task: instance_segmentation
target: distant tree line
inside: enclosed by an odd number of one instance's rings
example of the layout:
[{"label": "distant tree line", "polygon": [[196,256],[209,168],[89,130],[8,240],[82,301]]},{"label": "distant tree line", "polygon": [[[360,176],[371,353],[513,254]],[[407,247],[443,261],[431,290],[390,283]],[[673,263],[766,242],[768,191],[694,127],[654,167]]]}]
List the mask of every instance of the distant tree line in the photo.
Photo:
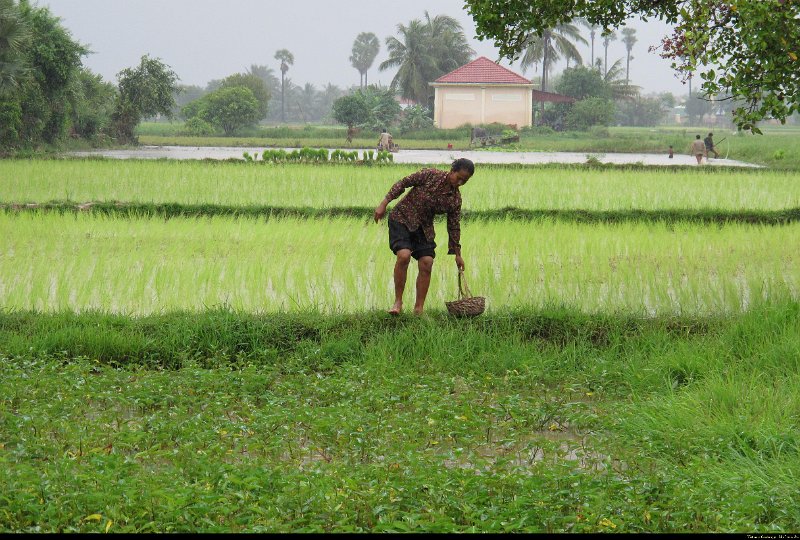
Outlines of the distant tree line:
[{"label": "distant tree line", "polygon": [[34,6],[26,0],[0,0],[0,151],[28,148],[36,148],[44,144],[57,145],[69,138],[98,142],[109,140],[125,143],[134,141],[134,128],[143,117],[171,113],[174,102],[172,95],[178,76],[159,60],[143,56],[139,66],[123,70],[118,75],[118,85],[103,81],[101,77],[82,65],[82,59],[88,52],[87,48],[75,40],[47,8]]}]

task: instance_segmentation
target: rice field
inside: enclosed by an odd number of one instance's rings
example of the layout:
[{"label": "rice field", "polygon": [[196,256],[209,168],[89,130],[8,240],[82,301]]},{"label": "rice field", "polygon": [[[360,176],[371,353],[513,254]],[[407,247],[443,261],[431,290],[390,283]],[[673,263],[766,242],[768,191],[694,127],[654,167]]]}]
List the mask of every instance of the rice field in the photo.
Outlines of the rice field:
[{"label": "rice field", "polygon": [[[800,179],[795,173],[769,171],[481,167],[463,191],[465,209],[479,211],[462,220],[462,248],[471,292],[487,297],[487,312],[474,320],[449,317],[443,303],[456,297],[456,272],[443,219],[436,222],[437,257],[424,317],[389,317],[394,259],[388,247],[386,223],[374,224],[367,213],[411,167],[281,166],[190,162],[0,160],[0,524],[0,532],[694,532],[785,533],[800,529],[800,407],[800,220],[728,220],[724,212],[792,211],[800,206]],[[514,214],[508,207],[536,210],[629,211],[625,220],[585,222],[561,212],[555,218]],[[353,214],[214,214],[214,206],[360,210]],[[72,207],[89,201],[174,205],[173,212],[106,212]],[[660,211],[718,210],[708,221],[664,219]],[[405,301],[411,307],[417,270],[411,266]],[[56,199],[61,206],[19,208]],[[193,204],[194,218],[180,215]]]},{"label": "rice field", "polygon": [[[417,167],[399,165],[370,167],[218,163],[129,161],[125,163],[111,160],[13,160],[0,163],[0,203],[40,203],[54,200],[87,201],[162,202],[186,204],[257,205],[324,208],[360,206],[374,208],[394,182],[415,171]],[[479,165],[475,176],[463,189],[464,209],[483,210],[507,208],[563,210],[567,209],[604,210],[626,209],[659,210],[665,209],[772,210],[800,207],[800,173],[780,171],[703,170],[595,170],[583,167],[510,168]]]},{"label": "rice field", "polygon": [[[303,219],[232,219],[220,217],[193,219],[128,218],[31,212],[0,214],[0,234],[4,239],[0,253],[0,305],[17,310],[58,311],[103,310],[140,315],[173,310],[198,310],[222,306],[253,312],[293,311],[356,312],[383,309],[392,297],[393,256],[387,247],[386,226],[349,218]],[[553,221],[477,220],[462,225],[462,249],[468,264],[467,278],[473,292],[489,299],[489,309],[502,310],[560,305],[589,313],[620,312],[645,315],[736,313],[764,300],[796,297],[800,286],[800,224],[778,227],[735,225],[716,227],[638,223],[591,225]],[[429,302],[431,309],[442,309],[444,302],[456,298],[456,274],[452,256],[447,256],[445,223],[438,223],[440,247]],[[406,302],[413,303],[413,269]]]}]

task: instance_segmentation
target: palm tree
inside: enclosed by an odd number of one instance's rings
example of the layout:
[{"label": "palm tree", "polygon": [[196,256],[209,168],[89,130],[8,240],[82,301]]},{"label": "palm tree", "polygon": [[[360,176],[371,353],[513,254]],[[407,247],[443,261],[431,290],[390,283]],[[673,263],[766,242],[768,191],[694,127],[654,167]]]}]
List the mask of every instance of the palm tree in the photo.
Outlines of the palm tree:
[{"label": "palm tree", "polygon": [[613,100],[624,100],[633,99],[637,97],[641,88],[635,85],[630,85],[623,77],[623,69],[621,63],[622,59],[620,58],[610,67],[603,77],[604,80],[611,90]]},{"label": "palm tree", "polygon": [[541,36],[529,35],[526,41],[525,51],[521,61],[521,66],[524,71],[533,64],[542,63],[542,91],[546,91],[548,80],[548,73],[551,68],[552,63],[558,60],[563,56],[569,59],[574,59],[578,62],[582,62],[581,56],[577,49],[575,42],[586,44],[588,43],[580,34],[576,25],[569,23],[565,23],[552,28],[545,29]]},{"label": "palm tree", "polygon": [[316,119],[318,106],[320,99],[319,93],[312,83],[306,83],[302,88],[298,88],[297,95],[296,94],[298,108],[303,121],[305,122]]},{"label": "palm tree", "polygon": [[370,32],[362,32],[356,38],[353,44],[350,60],[354,68],[358,70],[361,76],[360,87],[363,88],[368,85],[367,74],[368,70],[372,65],[380,49],[380,43],[376,35]]},{"label": "palm tree", "polygon": [[395,37],[386,38],[386,45],[389,52],[389,58],[378,66],[381,71],[395,67],[399,68],[390,85],[391,90],[400,89],[402,97],[412,100],[427,107],[430,93],[429,83],[442,75],[468,63],[476,53],[469,45],[460,23],[450,16],[441,15],[431,18],[426,10],[424,21],[415,18],[407,25],[397,24],[399,39]]},{"label": "palm tree", "polygon": [[622,31],[623,36],[622,40],[625,45],[627,54],[626,71],[626,84],[630,83],[629,82],[629,72],[630,60],[632,59],[631,52],[634,44],[636,43],[637,39],[635,36],[636,30],[632,28],[623,28]]},{"label": "palm tree", "polygon": [[617,38],[617,34],[613,31],[608,32],[610,33],[604,34],[603,33],[604,57],[604,76],[608,71],[608,50],[609,44]]},{"label": "palm tree", "polygon": [[469,62],[476,53],[470,46],[460,23],[452,17],[445,15],[438,15],[433,18],[425,11],[425,21],[432,48],[432,53],[436,60],[437,67],[441,72],[435,78],[454,70]]},{"label": "palm tree", "polygon": [[285,75],[289,68],[294,62],[294,58],[292,53],[286,49],[281,49],[276,52],[274,58],[281,62],[280,68],[281,72],[281,116],[282,122],[286,123],[285,110]]},{"label": "palm tree", "polygon": [[0,0],[0,95],[10,93],[16,88],[26,71],[24,59],[22,55],[30,39],[30,31],[19,10],[13,0]]}]

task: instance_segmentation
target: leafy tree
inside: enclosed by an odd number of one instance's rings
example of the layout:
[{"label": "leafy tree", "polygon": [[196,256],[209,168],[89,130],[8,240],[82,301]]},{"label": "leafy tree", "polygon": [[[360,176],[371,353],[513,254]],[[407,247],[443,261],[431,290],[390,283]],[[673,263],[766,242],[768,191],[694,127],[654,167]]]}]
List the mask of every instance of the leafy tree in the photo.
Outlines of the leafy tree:
[{"label": "leafy tree", "polygon": [[470,61],[476,52],[470,47],[460,24],[452,17],[441,15],[431,18],[426,10],[425,21],[414,19],[407,25],[400,24],[397,26],[399,37],[390,37],[385,40],[390,58],[380,64],[379,69],[383,71],[392,68],[399,68],[389,87],[394,91],[399,89],[402,97],[412,100],[419,104],[427,105],[431,95],[430,82]]},{"label": "leafy tree", "polygon": [[294,57],[292,53],[286,49],[281,49],[276,52],[274,58],[280,61],[281,81],[281,121],[285,123],[286,119],[285,113],[286,111],[285,102],[286,104],[285,95],[285,77],[290,65],[293,65],[294,61]]},{"label": "leafy tree", "polygon": [[685,105],[685,111],[691,125],[698,125],[702,120],[703,116],[712,112],[712,108],[711,101],[706,96],[696,95],[687,99]]},{"label": "leafy tree", "polygon": [[362,32],[356,38],[353,44],[350,60],[353,67],[359,71],[361,78],[359,87],[363,88],[367,86],[367,72],[372,65],[380,50],[380,43],[376,35],[370,32]]},{"label": "leafy tree", "polygon": [[234,74],[223,79],[220,86],[221,88],[244,87],[249,88],[258,102],[259,106],[259,120],[266,117],[271,97],[270,91],[263,79],[255,75],[247,74]]},{"label": "leafy tree", "polygon": [[358,92],[362,97],[368,113],[366,121],[361,124],[366,128],[375,131],[379,131],[383,128],[393,125],[402,111],[401,107],[395,98],[395,93],[390,89],[382,89],[374,86],[370,86]]},{"label": "leafy tree", "polygon": [[22,86],[19,97],[24,120],[22,138],[30,142],[42,141],[55,144],[65,136],[69,121],[69,92],[74,80],[77,76],[81,65],[81,57],[88,53],[87,49],[73,39],[68,31],[62,26],[58,17],[53,16],[47,8],[34,7],[23,1],[19,5],[21,15],[30,29],[31,35],[30,43],[26,50],[26,63],[30,71],[30,76]]},{"label": "leafy tree", "polygon": [[665,116],[667,107],[662,97],[645,97],[637,96],[637,99],[627,100],[617,104],[617,120],[620,124],[628,126],[656,126]]},{"label": "leafy tree", "polygon": [[632,28],[623,28],[621,32],[623,36],[622,40],[625,45],[626,49],[626,84],[629,84],[630,79],[629,74],[630,61],[633,57],[631,55],[632,49],[637,40],[635,36],[636,31]]},{"label": "leafy tree", "polygon": [[609,99],[612,97],[611,89],[597,70],[588,68],[580,65],[575,67],[564,70],[559,81],[556,86],[556,91],[561,94],[566,95],[581,100],[590,97],[598,97]]},{"label": "leafy tree", "polygon": [[336,121],[349,127],[361,126],[374,131],[393,125],[402,110],[397,102],[391,89],[381,89],[371,86],[363,90],[358,90],[354,94],[337,99],[333,105],[333,116]]},{"label": "leafy tree", "polygon": [[615,108],[614,103],[607,99],[599,97],[590,97],[573,104],[566,116],[566,125],[568,129],[575,130],[584,131],[591,127],[596,125],[607,126],[614,120]]},{"label": "leafy tree", "polygon": [[338,98],[333,102],[332,111],[333,118],[339,123],[348,126],[348,128],[352,128],[367,121],[369,114],[365,103],[361,95],[357,93]]},{"label": "leafy tree", "polygon": [[178,77],[169,67],[158,59],[145,55],[141,57],[139,66],[122,70],[117,74],[119,93],[113,117],[114,127],[118,140],[122,142],[135,142],[134,130],[142,118],[153,117],[161,113],[171,119],[175,100],[176,84]]},{"label": "leafy tree", "polygon": [[248,87],[225,87],[209,94],[203,98],[204,103],[200,113],[201,118],[213,125],[223,130],[226,135],[232,135],[242,128],[252,126],[258,121],[261,109],[259,101]]},{"label": "leafy tree", "polygon": [[184,85],[178,84],[174,95],[175,105],[173,108],[173,116],[182,115],[182,109],[188,104],[203,97],[207,92],[205,88],[194,85]]},{"label": "leafy tree", "polygon": [[724,92],[746,103],[732,112],[738,128],[759,131],[755,123],[771,116],[782,121],[800,108],[800,70],[797,65],[800,55],[800,2],[793,0],[749,0],[704,2],[693,0],[667,2],[648,0],[567,0],[560,2],[545,0],[465,0],[469,11],[475,21],[479,38],[493,39],[503,57],[514,59],[524,50],[526,37],[532,31],[540,35],[544,30],[580,17],[603,27],[605,32],[622,25],[629,17],[657,18],[673,26],[673,33],[663,39],[660,47],[662,56],[671,60],[673,68],[685,77],[699,71],[703,93],[712,97]]},{"label": "leafy tree", "polygon": [[93,73],[84,67],[79,72],[74,81],[73,87],[70,93],[70,106],[71,112],[70,117],[73,133],[82,138],[89,140],[95,140],[102,132],[108,128],[114,108],[117,93],[115,87],[112,83],[103,81],[101,76]]}]

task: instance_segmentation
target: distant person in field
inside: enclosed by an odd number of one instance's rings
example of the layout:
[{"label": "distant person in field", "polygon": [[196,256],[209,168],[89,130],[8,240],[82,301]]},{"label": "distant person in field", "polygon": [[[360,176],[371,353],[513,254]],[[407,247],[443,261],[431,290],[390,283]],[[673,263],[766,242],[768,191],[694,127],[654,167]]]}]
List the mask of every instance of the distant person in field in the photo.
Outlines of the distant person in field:
[{"label": "distant person in field", "polygon": [[713,133],[708,133],[708,134],[704,141],[706,156],[708,159],[708,153],[713,151],[715,159],[719,157],[719,155],[715,148],[713,140]]},{"label": "distant person in field", "polygon": [[356,135],[357,131],[352,125],[348,126],[346,138],[347,143],[351,145],[353,137]]},{"label": "distant person in field", "polygon": [[705,154],[706,149],[705,144],[703,140],[701,140],[701,135],[697,134],[695,140],[691,144],[691,153],[696,157],[698,165],[700,165]]},{"label": "distant person in field", "polygon": [[391,146],[393,141],[392,137],[386,128],[383,129],[379,137],[378,146],[378,150],[391,150]]},{"label": "distant person in field", "polygon": [[418,261],[419,272],[416,283],[416,298],[414,313],[418,315],[422,314],[430,282],[436,247],[433,222],[435,214],[447,214],[448,254],[455,255],[455,262],[460,271],[464,269],[464,261],[461,254],[460,235],[460,225],[462,198],[459,189],[474,175],[474,163],[462,157],[452,163],[450,172],[431,168],[422,169],[395,183],[375,210],[374,217],[376,223],[386,215],[387,205],[402,194],[405,189],[412,188],[391,211],[388,218],[389,247],[396,256],[394,271],[395,301],[388,313],[399,316],[403,306],[402,300],[407,277],[407,271],[412,257]]}]

